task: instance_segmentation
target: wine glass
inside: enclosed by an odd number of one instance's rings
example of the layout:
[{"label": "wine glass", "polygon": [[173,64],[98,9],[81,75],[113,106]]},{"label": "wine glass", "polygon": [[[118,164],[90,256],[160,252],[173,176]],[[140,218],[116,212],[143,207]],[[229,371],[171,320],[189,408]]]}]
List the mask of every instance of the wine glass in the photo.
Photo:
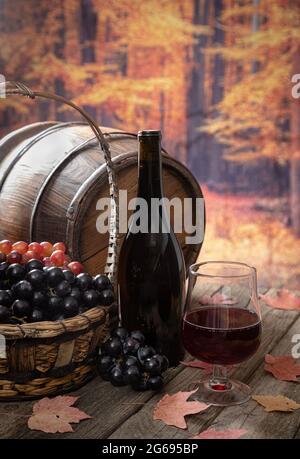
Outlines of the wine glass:
[{"label": "wine glass", "polygon": [[213,365],[213,373],[199,381],[199,385],[192,398],[214,405],[224,406],[245,403],[250,397],[251,390],[245,383],[227,378],[227,366],[235,365],[246,360],[256,352],[260,344],[261,338],[261,316],[257,292],[257,280],[256,269],[243,263],[235,262],[212,261],[191,265],[189,269],[188,289],[182,325],[183,342],[186,350],[194,357],[202,361]]}]

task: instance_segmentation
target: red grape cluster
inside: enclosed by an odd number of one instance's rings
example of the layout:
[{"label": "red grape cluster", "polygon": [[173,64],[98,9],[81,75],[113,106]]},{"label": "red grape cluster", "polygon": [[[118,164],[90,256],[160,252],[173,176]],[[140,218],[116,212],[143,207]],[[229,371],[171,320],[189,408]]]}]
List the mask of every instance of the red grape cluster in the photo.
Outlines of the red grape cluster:
[{"label": "red grape cluster", "polygon": [[[36,322],[47,320],[61,320],[75,316],[98,305],[110,305],[114,300],[114,295],[111,283],[106,275],[98,275],[94,278],[87,273],[82,272],[84,267],[78,262],[71,262],[65,253],[66,247],[62,242],[53,245],[48,242],[28,244],[22,241],[12,245],[9,241],[0,241],[0,323],[13,323]],[[48,258],[43,255],[50,255]]]},{"label": "red grape cluster", "polygon": [[154,390],[162,389],[163,381],[162,373],[167,370],[169,363],[167,357],[156,352],[154,348],[145,344],[145,338],[142,332],[136,330],[130,333],[125,328],[119,327],[111,332],[110,338],[102,345],[98,361],[98,370],[103,379],[109,381],[115,386],[130,385],[137,391]]}]

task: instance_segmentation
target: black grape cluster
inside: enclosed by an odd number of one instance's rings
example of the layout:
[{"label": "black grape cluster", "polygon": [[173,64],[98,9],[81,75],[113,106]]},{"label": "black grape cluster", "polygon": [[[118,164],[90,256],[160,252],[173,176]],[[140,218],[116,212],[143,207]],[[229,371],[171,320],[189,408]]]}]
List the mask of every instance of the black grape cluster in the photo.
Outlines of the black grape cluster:
[{"label": "black grape cluster", "polygon": [[86,273],[75,275],[69,270],[58,267],[45,267],[43,262],[37,259],[33,259],[25,264],[14,263],[9,265],[5,262],[0,263],[0,323],[11,323],[38,322],[46,320],[61,320],[72,317],[98,305],[109,305],[115,300],[110,280],[104,274],[93,277]]},{"label": "black grape cluster", "polygon": [[130,333],[124,328],[120,327],[112,331],[110,338],[102,345],[98,362],[98,370],[103,379],[111,382],[114,386],[131,385],[133,389],[140,391],[161,389],[163,385],[163,378],[162,373],[168,369],[169,363],[166,357],[157,353],[154,348],[145,344],[145,336],[139,331],[134,331]]}]

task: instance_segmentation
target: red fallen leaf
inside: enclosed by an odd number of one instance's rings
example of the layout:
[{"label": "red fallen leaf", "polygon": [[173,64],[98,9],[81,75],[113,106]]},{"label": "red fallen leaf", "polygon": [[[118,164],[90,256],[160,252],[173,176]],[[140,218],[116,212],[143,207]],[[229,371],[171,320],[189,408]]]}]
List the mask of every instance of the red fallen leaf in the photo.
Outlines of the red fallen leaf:
[{"label": "red fallen leaf", "polygon": [[178,393],[171,395],[166,394],[157,404],[154,409],[153,418],[155,420],[160,420],[164,422],[168,425],[177,427],[182,429],[186,429],[187,425],[185,420],[185,416],[199,413],[207,409],[210,405],[201,402],[195,401],[188,401],[188,399],[197,389],[189,392],[185,392],[179,391]]},{"label": "red fallen leaf", "polygon": [[222,304],[233,305],[238,303],[237,299],[232,297],[229,297],[223,294],[216,294],[212,296],[208,295],[203,295],[199,297],[199,303],[203,305],[218,304]]},{"label": "red fallen leaf", "polygon": [[40,400],[33,405],[33,413],[28,422],[28,427],[32,430],[37,430],[48,433],[58,433],[72,432],[73,430],[70,423],[78,423],[82,420],[91,418],[92,417],[72,406],[76,402],[79,397],[65,396],[58,396],[51,399],[47,397]]},{"label": "red fallen leaf", "polygon": [[300,376],[300,366],[297,362],[293,357],[288,355],[286,356],[273,356],[269,354],[266,354],[265,359],[265,365],[264,367],[266,371],[271,372],[276,379],[284,381],[291,381],[298,382],[297,376]]},{"label": "red fallen leaf", "polygon": [[264,295],[260,295],[260,299],[262,299],[267,305],[276,309],[295,310],[300,310],[300,296],[297,296],[293,293],[286,289],[278,290],[275,296]]},{"label": "red fallen leaf", "polygon": [[208,429],[191,438],[192,439],[237,439],[241,437],[247,433],[247,429],[230,429],[222,430]]}]

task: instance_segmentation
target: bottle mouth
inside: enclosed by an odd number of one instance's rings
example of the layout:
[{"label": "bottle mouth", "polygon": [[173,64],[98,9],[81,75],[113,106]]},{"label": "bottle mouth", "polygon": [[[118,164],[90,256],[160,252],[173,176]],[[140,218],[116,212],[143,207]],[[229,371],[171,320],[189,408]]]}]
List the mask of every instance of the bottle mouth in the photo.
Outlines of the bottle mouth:
[{"label": "bottle mouth", "polygon": [[161,137],[161,131],[159,130],[142,130],[138,132],[138,138],[143,137]]}]

